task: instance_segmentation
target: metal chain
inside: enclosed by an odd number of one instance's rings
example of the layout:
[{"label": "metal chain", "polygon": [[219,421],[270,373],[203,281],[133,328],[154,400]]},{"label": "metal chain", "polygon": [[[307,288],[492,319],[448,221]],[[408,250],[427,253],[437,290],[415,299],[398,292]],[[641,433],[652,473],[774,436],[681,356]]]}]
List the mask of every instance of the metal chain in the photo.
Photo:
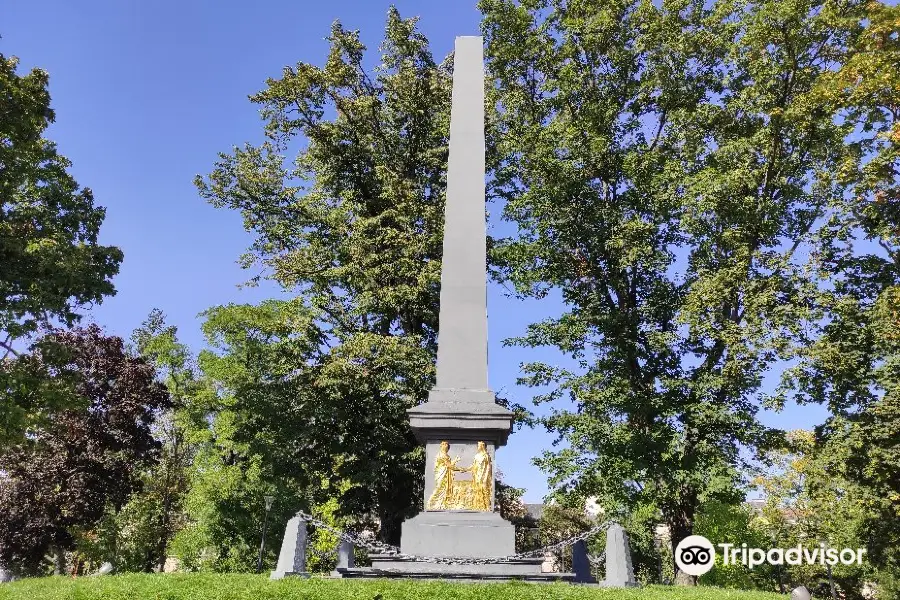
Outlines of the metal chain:
[{"label": "metal chain", "polygon": [[325,562],[337,560],[338,556],[336,550],[327,550],[323,551],[313,548],[309,548],[310,553],[321,561]]},{"label": "metal chain", "polygon": [[607,520],[601,523],[592,528],[579,533],[571,537],[551,545],[546,546],[538,549],[521,553],[514,556],[517,558],[526,558],[542,556],[548,553],[556,552],[573,545],[579,541],[587,540],[604,531],[608,528],[610,524]]},{"label": "metal chain", "polygon": [[[417,562],[425,562],[443,564],[494,564],[531,558],[540,558],[549,553],[557,552],[574,544],[579,541],[586,540],[604,531],[609,527],[610,523],[606,521],[590,529],[548,546],[504,557],[488,558],[417,556],[403,553],[399,547],[372,540],[340,530],[305,512],[299,510],[296,514],[306,521],[336,536],[342,541],[347,542],[357,547],[361,547],[375,554],[389,555],[395,558]],[[600,560],[606,557],[604,552]]]},{"label": "metal chain", "polygon": [[588,560],[592,568],[598,568],[605,563],[606,554],[605,549],[600,555],[594,555],[588,554]]}]

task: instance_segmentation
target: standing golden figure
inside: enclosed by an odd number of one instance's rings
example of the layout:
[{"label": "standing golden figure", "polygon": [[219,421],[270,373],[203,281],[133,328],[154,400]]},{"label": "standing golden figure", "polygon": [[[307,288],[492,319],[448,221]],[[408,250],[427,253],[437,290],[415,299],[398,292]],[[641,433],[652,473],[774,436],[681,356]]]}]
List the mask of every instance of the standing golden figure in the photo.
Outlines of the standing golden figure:
[{"label": "standing golden figure", "polygon": [[447,510],[452,508],[454,481],[453,472],[466,470],[456,466],[459,456],[451,459],[448,452],[450,444],[446,441],[441,441],[440,449],[435,458],[434,477],[434,489],[427,503],[427,510]]},{"label": "standing golden figure", "polygon": [[469,469],[472,474],[472,492],[471,509],[479,511],[490,511],[492,502],[492,492],[493,480],[492,463],[490,455],[487,451],[484,441],[479,441],[477,445],[477,451],[473,459],[473,463]]},{"label": "standing golden figure", "polygon": [[[434,489],[427,503],[427,510],[461,510],[490,511],[492,502],[493,478],[492,461],[484,442],[478,442],[477,449],[471,466],[463,468],[457,466],[460,457],[451,459],[449,455],[449,443],[443,440],[435,458],[434,477]],[[456,480],[453,472],[469,472],[472,476],[470,480]]]}]

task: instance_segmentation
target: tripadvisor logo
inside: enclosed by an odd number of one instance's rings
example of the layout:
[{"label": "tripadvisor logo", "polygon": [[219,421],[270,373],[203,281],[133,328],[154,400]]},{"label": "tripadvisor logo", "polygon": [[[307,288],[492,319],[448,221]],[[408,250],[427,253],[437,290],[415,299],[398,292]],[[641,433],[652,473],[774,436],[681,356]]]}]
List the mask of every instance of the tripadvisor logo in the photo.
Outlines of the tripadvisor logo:
[{"label": "tripadvisor logo", "polygon": [[[810,548],[799,545],[788,549],[776,548],[765,550],[758,548],[749,548],[747,544],[719,543],[718,547],[722,554],[722,565],[742,564],[750,569],[764,564],[784,565],[816,564],[834,566],[838,564],[851,565],[861,565],[866,549],[862,548],[858,549],[845,548],[840,550],[828,547],[822,542],[816,547]],[[675,562],[679,569],[688,575],[699,576],[709,572],[714,565],[716,553],[713,545],[707,538],[697,535],[692,535],[681,540],[675,550]]]},{"label": "tripadvisor logo", "polygon": [[715,551],[713,545],[707,538],[697,535],[692,535],[681,540],[677,546],[675,552],[675,560],[676,564],[681,571],[693,576],[699,576],[705,574],[712,568],[715,558]]}]

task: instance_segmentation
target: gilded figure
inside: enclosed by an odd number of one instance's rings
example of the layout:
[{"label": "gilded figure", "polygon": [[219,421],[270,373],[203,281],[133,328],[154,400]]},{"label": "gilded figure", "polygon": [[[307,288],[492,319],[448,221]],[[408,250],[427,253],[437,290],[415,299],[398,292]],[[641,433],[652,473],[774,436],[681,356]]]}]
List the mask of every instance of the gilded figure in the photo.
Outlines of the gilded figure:
[{"label": "gilded figure", "polygon": [[484,441],[479,441],[477,447],[477,451],[473,459],[473,463],[469,469],[472,474],[472,504],[471,509],[479,511],[490,511],[491,507],[493,478],[492,463],[490,455],[487,451]]},{"label": "gilded figure", "polygon": [[466,470],[456,466],[459,460],[458,456],[452,459],[449,455],[449,443],[443,440],[440,445],[440,449],[435,458],[434,477],[434,489],[427,503],[427,510],[447,510],[452,508],[454,481],[453,475],[454,471],[464,471]]},{"label": "gilded figure", "polygon": [[[448,442],[442,441],[435,459],[434,476],[434,489],[427,503],[427,510],[460,510],[491,511],[493,484],[493,473],[491,457],[486,448],[485,442],[478,442],[477,450],[470,467],[458,467],[459,456],[450,459]],[[457,480],[453,475],[457,472],[471,472],[471,479]]]}]

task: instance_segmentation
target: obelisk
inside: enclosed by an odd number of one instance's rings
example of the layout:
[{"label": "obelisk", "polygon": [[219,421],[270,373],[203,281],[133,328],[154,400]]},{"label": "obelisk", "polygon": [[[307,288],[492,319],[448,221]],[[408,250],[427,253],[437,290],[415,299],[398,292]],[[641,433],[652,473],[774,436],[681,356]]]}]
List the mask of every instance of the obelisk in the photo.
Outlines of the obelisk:
[{"label": "obelisk", "polygon": [[[494,511],[494,456],[496,448],[505,444],[511,429],[513,413],[498,405],[488,385],[487,354],[485,182],[484,83],[482,37],[457,37],[455,42],[447,190],[442,265],[436,383],[427,402],[408,411],[413,431],[426,446],[424,511],[402,524],[401,549],[406,555],[484,558],[514,555],[514,527]],[[484,573],[526,574],[534,572],[534,564],[519,561],[500,565],[444,565],[419,562],[406,565],[405,570]],[[389,560],[373,560],[373,568],[398,567]]]}]

